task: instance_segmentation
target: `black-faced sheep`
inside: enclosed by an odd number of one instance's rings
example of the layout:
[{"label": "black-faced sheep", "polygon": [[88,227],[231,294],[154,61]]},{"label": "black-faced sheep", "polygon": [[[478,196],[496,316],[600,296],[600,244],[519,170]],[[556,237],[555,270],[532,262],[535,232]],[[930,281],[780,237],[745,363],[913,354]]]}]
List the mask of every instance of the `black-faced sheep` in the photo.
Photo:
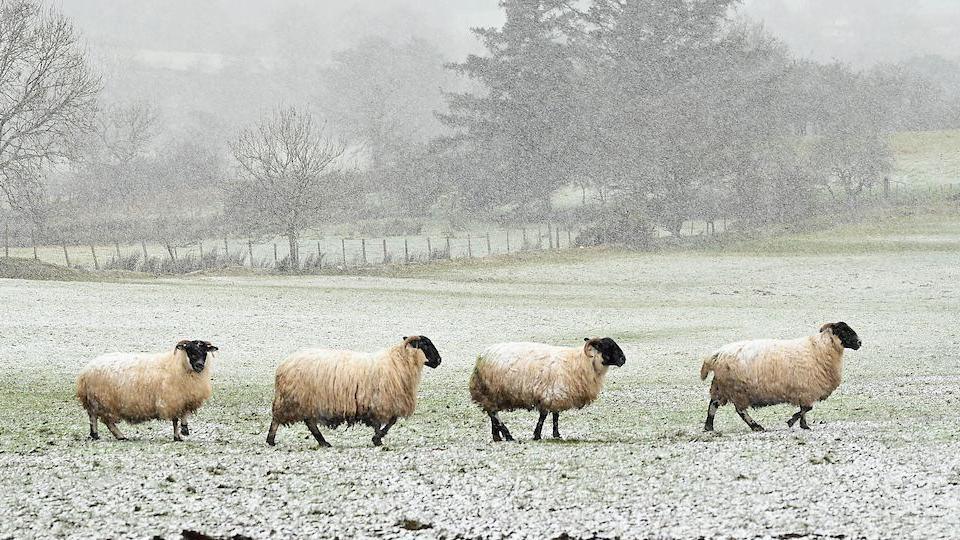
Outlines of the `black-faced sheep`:
[{"label": "black-faced sheep", "polygon": [[211,394],[210,370],[207,366],[207,355],[219,349],[207,341],[179,341],[172,351],[160,353],[114,353],[98,357],[82,370],[77,380],[77,396],[89,417],[91,439],[98,439],[98,419],[102,420],[117,440],[126,440],[115,424],[119,420],[136,423],[156,419],[171,420],[173,424],[174,441],[182,440],[181,435],[189,434],[187,416],[196,411]]},{"label": "black-faced sheep", "polygon": [[552,412],[553,438],[560,438],[558,423],[559,412],[586,406],[595,400],[600,392],[609,366],[624,366],[626,356],[612,338],[585,338],[584,346],[568,348],[536,343],[504,343],[491,346],[479,355],[469,385],[471,397],[490,417],[493,441],[514,440],[509,431],[498,416],[498,412],[520,409],[538,411],[540,415],[532,438],[539,441],[547,414]]},{"label": "black-faced sheep", "polygon": [[274,445],[278,426],[303,421],[322,447],[330,446],[317,427],[317,421],[333,429],[343,423],[362,423],[374,428],[373,444],[379,446],[390,428],[400,417],[409,417],[415,411],[417,392],[423,366],[435,368],[441,364],[441,357],[431,340],[424,336],[403,337],[402,343],[374,353],[366,353],[342,350],[311,349],[295,352],[285,359],[276,370],[275,394],[272,410],[273,418],[267,438],[267,444]]},{"label": "black-faced sheep", "polygon": [[718,408],[728,403],[733,403],[740,417],[756,432],[764,429],[746,413],[748,408],[788,403],[801,408],[786,423],[791,427],[799,419],[801,428],[810,429],[805,416],[817,401],[826,400],[841,382],[842,357],[845,348],[856,350],[860,348],[861,341],[855,331],[843,322],[824,324],[817,335],[789,340],[777,340],[767,339],[737,342],[723,346],[704,360],[700,374],[704,381],[712,371],[714,375],[710,389],[710,400],[704,429],[711,432],[714,428],[714,417]]}]

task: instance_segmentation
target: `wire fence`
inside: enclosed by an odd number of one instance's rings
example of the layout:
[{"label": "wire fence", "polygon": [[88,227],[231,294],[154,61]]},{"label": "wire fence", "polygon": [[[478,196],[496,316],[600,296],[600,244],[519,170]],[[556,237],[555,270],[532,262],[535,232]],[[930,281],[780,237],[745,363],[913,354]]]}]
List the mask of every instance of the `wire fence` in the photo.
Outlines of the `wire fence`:
[{"label": "wire fence", "polygon": [[[192,242],[172,245],[149,241],[82,244],[70,243],[50,244],[37,241],[36,233],[28,229],[15,229],[6,221],[3,232],[3,256],[36,259],[48,263],[92,270],[125,270],[164,274],[172,274],[231,267],[247,267],[289,272],[344,271],[396,264],[416,264],[440,260],[486,257],[528,251],[567,249],[576,246],[581,227],[553,223],[535,224],[523,227],[452,235],[322,236],[305,234],[297,243],[299,261],[295,268],[291,260],[289,242],[284,238],[261,240],[235,238],[199,239]],[[960,203],[960,184],[955,183],[905,188],[894,181],[867,191],[863,199],[898,204],[921,204],[938,200]],[[727,232],[727,219],[712,221],[687,220],[681,227],[681,236],[692,237]],[[657,230],[655,236],[669,235],[664,230]]]},{"label": "wire fence", "polygon": [[395,264],[416,264],[439,260],[487,257],[527,251],[569,249],[575,245],[580,229],[548,223],[528,227],[452,235],[419,235],[360,237],[330,236],[300,239],[297,243],[299,263],[295,269],[290,256],[290,245],[286,238],[263,240],[228,238],[218,240],[206,239],[174,246],[145,241],[82,245],[64,243],[59,245],[44,245],[32,241],[33,236],[20,231],[11,231],[8,224],[4,230],[4,257],[35,258],[41,261],[70,267],[97,270],[112,270],[117,269],[157,273],[182,273],[200,270],[242,266],[287,271],[333,270],[341,271]]}]

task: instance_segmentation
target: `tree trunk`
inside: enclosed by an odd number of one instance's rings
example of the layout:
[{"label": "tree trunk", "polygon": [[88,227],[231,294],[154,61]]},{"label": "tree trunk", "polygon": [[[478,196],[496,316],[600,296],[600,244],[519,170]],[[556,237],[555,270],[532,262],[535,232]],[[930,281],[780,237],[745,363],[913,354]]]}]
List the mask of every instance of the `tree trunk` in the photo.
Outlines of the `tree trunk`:
[{"label": "tree trunk", "polygon": [[290,228],[287,232],[287,236],[289,244],[289,259],[291,270],[297,270],[300,268],[298,246],[298,230]]}]

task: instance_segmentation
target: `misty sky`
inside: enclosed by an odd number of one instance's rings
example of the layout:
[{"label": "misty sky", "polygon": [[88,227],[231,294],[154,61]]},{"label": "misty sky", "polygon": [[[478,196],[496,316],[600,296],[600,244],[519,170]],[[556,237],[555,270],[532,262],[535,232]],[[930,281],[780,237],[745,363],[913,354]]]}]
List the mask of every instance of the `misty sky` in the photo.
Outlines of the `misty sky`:
[{"label": "misty sky", "polygon": [[[258,0],[71,0],[59,2],[63,11],[74,18],[93,48],[103,51],[141,51],[141,61],[162,61],[158,53],[168,52],[270,56],[291,43],[309,47],[322,55],[346,46],[363,35],[377,34],[398,40],[414,34],[432,39],[453,59],[478,49],[468,27],[498,25],[502,19],[495,0],[273,0],[269,2]],[[798,54],[822,60],[837,59],[858,64],[900,59],[917,54],[934,53],[956,57],[960,52],[960,0],[744,0],[743,13],[763,21],[768,29],[786,41]]]}]

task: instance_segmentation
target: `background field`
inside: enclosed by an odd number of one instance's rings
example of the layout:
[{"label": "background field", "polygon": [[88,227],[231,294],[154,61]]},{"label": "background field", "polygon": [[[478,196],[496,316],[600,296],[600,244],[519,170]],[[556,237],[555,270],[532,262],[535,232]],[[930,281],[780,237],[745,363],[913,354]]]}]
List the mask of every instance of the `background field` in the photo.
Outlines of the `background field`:
[{"label": "background field", "polygon": [[[477,258],[525,250],[542,250],[551,246],[547,229],[562,249],[574,243],[581,227],[560,222],[516,224],[505,227],[497,224],[465,221],[460,224],[463,230],[453,230],[445,220],[426,219],[419,223],[420,233],[383,235],[382,230],[392,228],[387,219],[360,223],[329,224],[320,229],[303,231],[299,246],[303,258],[323,253],[323,267],[343,267],[344,261],[349,269],[405,262],[405,254],[414,262],[427,261],[431,249],[435,258]],[[894,133],[890,140],[894,156],[894,164],[889,205],[943,204],[944,199],[960,196],[960,130],[942,130],[938,131]],[[256,238],[249,247],[246,238],[224,238],[201,238],[204,253],[216,252],[244,256],[244,265],[249,265],[248,252],[252,246],[253,258],[261,266],[273,266],[275,256],[282,260],[289,252],[286,238]],[[148,258],[169,259],[166,246],[147,240],[144,244],[123,242],[119,246],[104,244],[95,246],[99,264],[106,265],[115,259],[118,246],[122,257],[139,256],[146,250]],[[13,229],[9,251],[11,257],[30,258],[34,256],[29,231]],[[581,192],[575,187],[558,191],[553,200],[553,207],[566,212],[581,206]],[[93,270],[94,262],[89,245],[69,245],[67,249],[71,265]],[[66,264],[63,245],[45,245],[37,247],[37,257],[44,262],[60,265]],[[707,229],[706,222],[688,219],[683,225],[681,235],[686,236],[703,235]],[[201,241],[175,248],[178,257],[198,257],[201,252]],[[883,199],[882,186],[878,185],[863,197],[874,202]],[[715,232],[723,233],[730,222],[721,218],[714,225]],[[867,223],[861,230],[875,236],[867,227],[875,227],[876,223]],[[657,230],[659,236],[668,235],[665,230]],[[382,232],[359,233],[365,229]],[[594,194],[588,189],[587,196],[592,200]],[[878,234],[886,234],[881,226]]]},{"label": "background field", "polygon": [[[0,336],[0,508],[0,537],[60,534],[90,537],[173,537],[186,528],[214,535],[419,535],[429,537],[694,537],[950,537],[960,530],[960,370],[960,226],[954,214],[887,220],[882,227],[852,227],[775,242],[758,241],[725,253],[643,255],[616,251],[572,250],[411,267],[397,277],[202,277],[109,283],[0,280]],[[326,433],[335,448],[319,451],[303,426],[281,429],[277,448],[265,446],[274,365],[289,351],[309,344],[373,350],[412,333],[429,335],[444,355],[439,369],[425,370],[417,414],[393,428],[383,448],[372,448],[368,428]],[[832,398],[814,409],[812,432],[787,429],[788,406],[761,409],[753,416],[769,430],[752,434],[729,407],[720,410],[716,435],[701,433],[707,385],[698,380],[699,357],[724,342],[751,337],[791,337],[814,332],[822,322],[845,320],[857,330],[866,345],[846,356],[844,382]],[[621,343],[629,362],[611,373],[601,398],[589,408],[560,416],[564,441],[529,441],[536,413],[507,413],[503,418],[520,442],[492,444],[485,417],[467,401],[466,383],[474,356],[484,345],[506,339],[578,344],[586,335],[610,335]],[[162,350],[184,337],[210,339],[222,348],[215,362],[214,396],[196,417],[189,442],[172,443],[166,422],[125,427],[130,442],[88,441],[85,416],[73,396],[73,378],[87,359],[109,350]],[[785,254],[802,244],[802,254]]]}]

